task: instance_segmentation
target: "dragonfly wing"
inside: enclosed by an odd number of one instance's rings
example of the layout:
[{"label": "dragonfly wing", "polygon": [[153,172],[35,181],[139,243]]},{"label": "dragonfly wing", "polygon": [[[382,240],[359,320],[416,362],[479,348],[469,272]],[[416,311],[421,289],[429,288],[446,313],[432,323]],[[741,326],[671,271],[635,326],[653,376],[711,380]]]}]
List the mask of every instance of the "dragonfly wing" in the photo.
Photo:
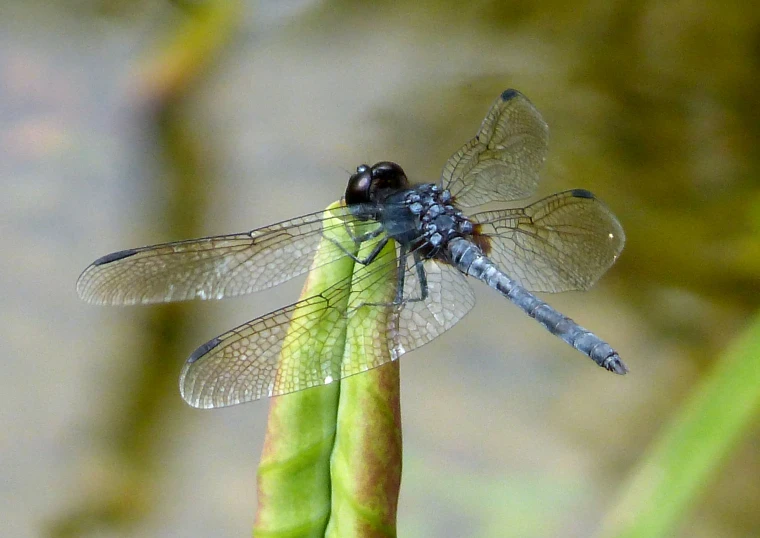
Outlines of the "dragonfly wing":
[{"label": "dragonfly wing", "polygon": [[206,343],[193,353],[183,369],[179,383],[183,397],[192,406],[206,408],[227,406],[322,385],[380,366],[433,339],[456,323],[474,305],[474,295],[464,277],[452,267],[431,261],[425,262],[428,295],[424,301],[410,301],[419,297],[420,283],[416,267],[406,267],[402,304],[397,304],[398,272],[396,247],[390,242],[377,258],[366,266],[356,265],[352,275],[337,282],[319,294],[246,323]]},{"label": "dragonfly wing", "polygon": [[480,238],[490,258],[530,291],[553,292],[589,289],[615,261],[623,249],[625,237],[621,224],[607,207],[586,190],[578,189],[552,195],[524,208],[481,212],[469,217],[476,225],[476,240]]},{"label": "dragonfly wing", "polygon": [[386,320],[392,310],[396,284],[396,254],[391,241],[373,262],[365,266],[357,264],[353,273],[335,282],[320,293],[244,324],[202,345],[189,358],[182,371],[180,385],[183,398],[193,406],[206,408],[227,406],[331,383],[344,377],[376,367],[391,360],[385,335]]},{"label": "dragonfly wing", "polygon": [[[341,347],[345,337],[345,307],[331,301],[342,297],[318,295],[270,313],[227,332],[199,347],[186,362],[180,377],[180,388],[183,398],[192,406],[202,408],[222,407],[287,393],[331,382],[337,366],[330,353]],[[280,355],[289,352],[293,353],[288,366],[281,367]],[[320,331],[312,330],[316,327],[322,327]]]},{"label": "dragonfly wing", "polygon": [[420,272],[410,255],[410,262],[406,272],[404,299],[402,306],[394,310],[389,320],[388,337],[392,342],[392,350],[396,358],[431,341],[452,327],[470,311],[475,303],[474,291],[463,274],[453,266],[431,259],[418,262],[423,265],[424,272]]},{"label": "dragonfly wing", "polygon": [[492,106],[475,137],[465,145],[448,160],[443,170],[441,182],[455,196],[457,204],[463,207],[470,207],[493,201],[507,201],[526,198],[535,192],[539,179],[538,175],[547,153],[548,127],[537,110],[529,100],[516,90],[505,90]]},{"label": "dragonfly wing", "polygon": [[[144,304],[199,299],[217,299],[258,291],[281,283],[307,271],[322,236],[333,227],[338,231],[352,224],[354,218],[345,206],[329,210],[317,212],[247,232],[157,245],[117,252],[100,258],[84,270],[77,283],[78,295],[86,302],[98,304]],[[355,244],[349,235],[336,233],[345,251],[355,249]],[[329,263],[343,256],[343,250],[337,250],[334,257],[323,262]]]}]

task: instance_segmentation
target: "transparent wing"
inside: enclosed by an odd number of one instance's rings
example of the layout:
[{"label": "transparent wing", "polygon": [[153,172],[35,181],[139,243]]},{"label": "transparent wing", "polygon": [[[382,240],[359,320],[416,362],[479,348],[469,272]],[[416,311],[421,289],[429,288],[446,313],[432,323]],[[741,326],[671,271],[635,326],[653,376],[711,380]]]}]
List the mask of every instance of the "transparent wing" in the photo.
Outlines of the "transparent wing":
[{"label": "transparent wing", "polygon": [[[392,342],[392,352],[396,358],[429,342],[451,328],[471,310],[475,303],[474,291],[464,275],[453,266],[431,259],[425,260],[423,264],[424,273],[420,273],[414,263],[413,256],[409,255],[409,268],[406,272],[403,308],[395,309],[389,319],[388,337]],[[421,277],[427,282],[420,282]]]},{"label": "transparent wing", "polygon": [[548,127],[532,103],[518,91],[509,89],[503,92],[490,109],[476,136],[449,159],[444,167],[441,180],[444,187],[450,189],[459,206],[469,207],[493,201],[507,201],[526,198],[534,193],[539,180],[538,173],[547,155]]},{"label": "transparent wing", "polygon": [[577,189],[552,195],[524,208],[481,212],[469,217],[476,225],[476,238],[486,250],[490,258],[509,275],[531,291],[554,292],[589,289],[619,257],[625,242],[625,235],[619,222],[606,206],[588,191]]},{"label": "transparent wing", "polygon": [[[281,283],[307,271],[324,232],[331,228],[347,227],[356,220],[345,206],[306,215],[244,233],[226,235],[162,244],[112,253],[97,260],[84,270],[77,283],[78,295],[86,302],[98,304],[144,304],[199,299],[217,299],[258,291]],[[345,234],[333,234],[344,242],[344,251],[355,248],[355,242]],[[328,263],[343,256],[343,252],[339,249],[333,258],[324,261]],[[338,217],[338,221],[328,219]]]},{"label": "transparent wing", "polygon": [[[183,398],[192,406],[202,408],[222,407],[287,393],[332,382],[333,378],[338,378],[339,364],[330,354],[343,345],[346,322],[346,306],[340,303],[347,298],[349,292],[338,288],[280,309],[235,328],[204,344],[193,353],[184,366],[180,378],[180,390]],[[280,368],[280,354],[292,354],[287,364]]]},{"label": "transparent wing", "polygon": [[432,262],[424,264],[429,267],[427,299],[423,301],[409,301],[420,295],[417,267],[407,267],[403,289],[404,303],[396,304],[398,273],[395,248],[386,248],[376,260],[366,266],[359,266],[352,277],[343,279],[319,294],[251,321],[208,342],[193,353],[183,369],[180,380],[182,396],[190,405],[206,408],[227,406],[322,385],[380,366],[431,340],[456,323],[474,304],[474,297],[468,283],[453,268]]},{"label": "transparent wing", "polygon": [[[206,343],[195,351],[184,366],[180,379],[180,388],[183,398],[192,406],[205,408],[222,407],[330,383],[360,370],[360,363],[368,362],[364,370],[381,364],[387,360],[374,360],[370,351],[379,348],[378,354],[390,358],[390,354],[383,348],[385,340],[379,328],[386,325],[385,320],[372,318],[388,315],[395,288],[396,259],[394,249],[388,248],[366,267],[358,267],[355,274],[339,280],[320,293],[244,324]],[[365,359],[360,352],[343,370],[344,350],[349,358],[346,330],[350,319],[367,321],[369,343]],[[368,298],[380,296],[382,305],[366,304]],[[352,286],[361,291],[352,292]]]}]

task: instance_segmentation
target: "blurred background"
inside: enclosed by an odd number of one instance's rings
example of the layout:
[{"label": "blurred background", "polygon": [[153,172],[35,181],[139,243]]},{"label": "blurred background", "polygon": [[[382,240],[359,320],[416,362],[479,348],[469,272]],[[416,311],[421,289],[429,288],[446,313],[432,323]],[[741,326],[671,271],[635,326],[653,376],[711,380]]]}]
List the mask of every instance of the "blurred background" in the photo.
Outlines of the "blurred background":
[{"label": "blurred background", "polygon": [[[385,1],[363,2],[298,0],[222,2],[85,0],[51,1],[0,1],[0,338],[4,347],[0,399],[0,535],[5,536],[250,536],[256,504],[256,470],[266,428],[267,401],[212,411],[192,410],[180,397],[176,382],[183,361],[201,342],[297,298],[303,279],[250,297],[157,307],[99,308],[79,302],[74,286],[80,271],[102,254],[140,245],[247,230],[324,207],[342,195],[348,175],[358,164],[391,159],[402,165],[412,181],[435,181],[447,157],[474,134],[492,101],[506,88],[518,88],[534,102],[551,128],[551,148],[539,195],[577,187],[589,189],[607,203],[623,224],[628,242],[618,262],[592,291],[546,297],[552,305],[609,341],[633,370],[626,378],[605,373],[484,287],[477,285],[478,306],[453,329],[401,361],[404,469],[399,508],[400,537],[591,536],[647,448],[738,335],[760,303],[760,105],[760,10],[750,1],[611,2]],[[760,537],[760,430],[755,419],[692,506],[677,537]]]}]

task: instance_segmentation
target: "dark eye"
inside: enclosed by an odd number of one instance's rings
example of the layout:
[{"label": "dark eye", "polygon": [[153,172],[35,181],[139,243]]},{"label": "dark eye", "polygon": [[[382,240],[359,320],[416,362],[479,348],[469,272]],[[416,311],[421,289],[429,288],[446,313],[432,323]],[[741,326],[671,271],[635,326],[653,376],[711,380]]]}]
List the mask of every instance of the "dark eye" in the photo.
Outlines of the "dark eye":
[{"label": "dark eye", "polygon": [[350,177],[345,194],[345,201],[347,205],[351,205],[371,202],[371,191],[373,179],[371,173],[371,168],[367,165],[361,165],[357,168],[357,172]]},{"label": "dark eye", "polygon": [[379,162],[374,165],[371,170],[372,177],[376,182],[375,188],[403,188],[408,186],[408,181],[403,170],[398,164],[391,162]]}]

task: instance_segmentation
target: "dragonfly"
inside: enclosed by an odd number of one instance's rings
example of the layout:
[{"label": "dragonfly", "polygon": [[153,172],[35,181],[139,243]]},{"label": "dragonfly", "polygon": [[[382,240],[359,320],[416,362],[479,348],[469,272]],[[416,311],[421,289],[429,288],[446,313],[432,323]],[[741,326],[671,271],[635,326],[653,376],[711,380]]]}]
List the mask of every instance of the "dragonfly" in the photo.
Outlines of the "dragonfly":
[{"label": "dragonfly", "polygon": [[[180,393],[190,405],[202,408],[222,407],[321,386],[393,361],[450,330],[476,303],[470,280],[479,280],[491,287],[548,330],[610,372],[623,375],[629,371],[617,352],[606,342],[533,294],[590,289],[617,259],[626,241],[622,226],[609,209],[588,190],[577,189],[556,193],[524,207],[488,210],[466,215],[463,209],[530,198],[538,188],[540,170],[547,156],[548,126],[530,100],[517,90],[507,89],[493,104],[475,136],[448,159],[438,182],[412,185],[400,165],[386,161],[358,166],[349,179],[342,204],[250,231],[124,250],[101,257],[86,268],[77,281],[78,297],[89,303],[105,305],[151,304],[196,299],[220,299],[267,289],[314,269],[348,260],[360,269],[328,283],[309,297],[238,326],[198,347],[187,360],[180,375]],[[350,320],[366,320],[358,340],[363,348],[342,352],[340,346],[356,345],[341,335]]]}]

